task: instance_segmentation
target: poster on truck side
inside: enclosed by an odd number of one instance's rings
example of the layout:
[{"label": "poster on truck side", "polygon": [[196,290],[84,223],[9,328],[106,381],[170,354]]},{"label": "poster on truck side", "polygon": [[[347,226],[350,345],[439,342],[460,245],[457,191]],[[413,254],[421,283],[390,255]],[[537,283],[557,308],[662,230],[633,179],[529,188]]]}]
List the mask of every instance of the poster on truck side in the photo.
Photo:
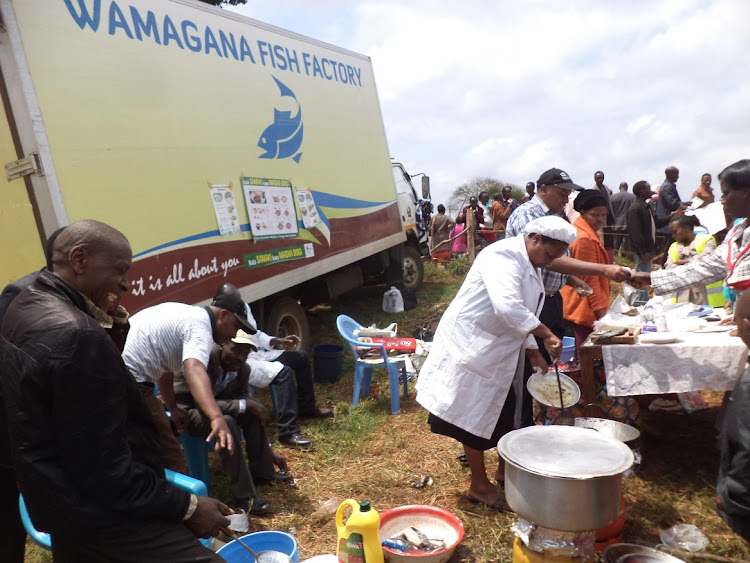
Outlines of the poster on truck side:
[{"label": "poster on truck side", "polygon": [[249,218],[250,229],[255,239],[274,238],[294,238],[298,232],[297,219],[291,184],[288,180],[246,177],[242,177],[241,181]]}]

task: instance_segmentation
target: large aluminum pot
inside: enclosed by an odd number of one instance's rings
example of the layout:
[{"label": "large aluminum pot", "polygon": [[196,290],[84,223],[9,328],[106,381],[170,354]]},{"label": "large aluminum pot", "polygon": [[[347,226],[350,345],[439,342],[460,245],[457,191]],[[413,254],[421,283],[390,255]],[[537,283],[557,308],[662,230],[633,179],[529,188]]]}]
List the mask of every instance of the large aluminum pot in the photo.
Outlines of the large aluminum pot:
[{"label": "large aluminum pot", "polygon": [[622,475],[634,462],[633,452],[624,444],[605,435],[585,428],[549,425],[528,427],[508,433],[499,440],[498,451],[505,461],[505,493],[508,504],[518,515],[540,526],[555,530],[576,532],[600,529],[617,519],[620,507]]}]

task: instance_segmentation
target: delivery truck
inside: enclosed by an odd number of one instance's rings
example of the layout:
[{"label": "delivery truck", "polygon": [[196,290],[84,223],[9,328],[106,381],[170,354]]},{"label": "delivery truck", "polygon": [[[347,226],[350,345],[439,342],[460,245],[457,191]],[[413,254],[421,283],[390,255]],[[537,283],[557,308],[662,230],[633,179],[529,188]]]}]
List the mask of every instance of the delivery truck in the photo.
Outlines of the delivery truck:
[{"label": "delivery truck", "polygon": [[214,7],[190,0],[0,0],[0,91],[4,110],[0,130],[0,146],[5,170],[0,188],[1,283],[8,283],[44,265],[44,242],[55,229],[81,219],[96,219],[119,229],[130,241],[134,254],[130,291],[123,303],[132,312],[165,301],[207,304],[221,282],[235,283],[267,333],[307,335],[305,308],[367,283],[390,283],[418,287],[422,279],[421,252],[425,251],[423,202],[429,199],[429,180],[423,180],[423,193],[418,195],[405,168],[389,156],[372,66],[368,57]]}]

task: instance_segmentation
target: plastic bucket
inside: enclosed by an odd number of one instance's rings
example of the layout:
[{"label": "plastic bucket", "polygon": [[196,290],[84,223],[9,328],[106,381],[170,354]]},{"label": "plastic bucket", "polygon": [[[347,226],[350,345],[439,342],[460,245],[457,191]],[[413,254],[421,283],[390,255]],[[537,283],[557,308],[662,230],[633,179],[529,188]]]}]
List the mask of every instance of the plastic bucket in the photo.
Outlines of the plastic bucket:
[{"label": "plastic bucket", "polygon": [[[278,551],[289,555],[295,563],[299,563],[300,555],[297,543],[294,537],[287,533],[279,531],[261,531],[242,536],[242,541],[256,553],[261,551],[268,550]],[[236,541],[231,541],[216,552],[219,555],[226,561],[230,563],[254,563],[252,555],[246,550]]]},{"label": "plastic bucket", "polygon": [[314,380],[318,383],[334,383],[340,380],[342,372],[344,349],[343,347],[335,344],[322,344],[316,345],[313,349],[314,373]]},{"label": "plastic bucket", "polygon": [[560,358],[560,362],[568,363],[572,361],[575,355],[575,340],[573,337],[569,337],[565,336],[562,340],[562,352]]}]

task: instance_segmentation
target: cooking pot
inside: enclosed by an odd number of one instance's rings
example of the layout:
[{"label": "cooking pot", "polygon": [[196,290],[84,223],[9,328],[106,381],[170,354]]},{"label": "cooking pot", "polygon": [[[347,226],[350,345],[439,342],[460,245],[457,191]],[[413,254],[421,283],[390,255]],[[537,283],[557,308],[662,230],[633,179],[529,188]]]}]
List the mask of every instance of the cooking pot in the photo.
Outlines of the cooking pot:
[{"label": "cooking pot", "polygon": [[603,434],[579,427],[549,425],[529,427],[513,431],[502,437],[498,444],[498,452],[505,461],[505,492],[507,504],[520,516],[540,526],[555,530],[577,532],[602,528],[616,519],[620,508],[622,475],[634,462],[633,452],[624,444]]}]

